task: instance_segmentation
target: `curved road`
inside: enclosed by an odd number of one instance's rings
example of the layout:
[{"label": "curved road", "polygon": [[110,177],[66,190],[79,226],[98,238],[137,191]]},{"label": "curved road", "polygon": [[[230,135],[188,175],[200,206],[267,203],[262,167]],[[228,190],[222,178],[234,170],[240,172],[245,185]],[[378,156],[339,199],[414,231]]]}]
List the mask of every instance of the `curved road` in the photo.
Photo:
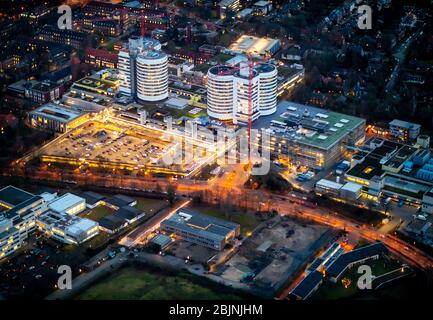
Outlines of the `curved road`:
[{"label": "curved road", "polygon": [[152,191],[158,184],[163,190],[170,186],[175,187],[178,195],[190,196],[198,192],[205,191],[216,201],[224,197],[232,199],[235,204],[237,200],[238,205],[253,210],[259,210],[261,204],[268,203],[268,210],[275,209],[281,214],[302,217],[334,228],[357,233],[362,237],[371,241],[381,241],[392,251],[417,266],[426,269],[433,267],[433,258],[412,245],[391,235],[386,235],[369,226],[357,224],[344,217],[331,214],[320,208],[312,209],[290,203],[288,197],[277,196],[266,192],[251,190],[238,187],[232,188],[233,185],[226,181],[221,184],[214,180],[210,182],[206,181],[198,181],[183,179],[177,180],[156,178],[146,179],[130,176],[126,177],[87,175],[68,173],[59,173],[43,171],[39,171],[23,177],[33,180],[42,180],[58,182],[74,182],[77,186],[91,185],[110,188],[111,187],[122,188],[126,190],[133,190]]}]

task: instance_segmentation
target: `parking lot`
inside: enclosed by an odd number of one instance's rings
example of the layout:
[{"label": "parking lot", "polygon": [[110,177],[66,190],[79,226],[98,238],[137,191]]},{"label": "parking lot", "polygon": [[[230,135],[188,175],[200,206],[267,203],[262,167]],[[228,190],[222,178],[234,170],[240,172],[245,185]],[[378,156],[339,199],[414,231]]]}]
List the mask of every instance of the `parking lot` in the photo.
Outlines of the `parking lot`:
[{"label": "parking lot", "polygon": [[[135,126],[128,126],[127,123],[110,121],[102,122],[93,120],[68,132],[55,142],[43,147],[39,153],[43,162],[48,163],[59,163],[97,168],[139,170],[144,171],[148,170],[163,173],[183,175],[192,170],[200,163],[209,156],[204,146],[193,146],[194,159],[185,158],[185,151],[180,140],[171,135],[143,127]],[[173,162],[174,159],[180,159],[184,162]]]},{"label": "parking lot", "polygon": [[89,258],[81,252],[72,253],[64,248],[65,246],[51,239],[47,239],[41,235],[35,234],[30,237],[25,245],[22,249],[22,253],[10,259],[5,259],[0,265],[0,294],[7,298],[33,298],[38,299],[43,298],[53,290],[55,289],[59,275],[57,272],[60,265],[69,265],[75,275],[79,272],[79,265]]},{"label": "parking lot", "polygon": [[169,143],[160,139],[151,131],[141,133],[142,138],[137,135],[133,135],[125,128],[108,126],[95,121],[90,123],[83,127],[71,132],[57,143],[49,148],[46,153],[50,155],[78,159],[94,160],[132,164],[138,166],[145,166],[149,164],[157,164],[159,160],[165,151]]},{"label": "parking lot", "polygon": [[169,253],[175,256],[184,260],[186,259],[190,260],[195,263],[199,263],[205,265],[207,264],[210,259],[219,253],[218,251],[214,250],[192,243],[182,240],[178,240],[172,244],[169,249]]}]

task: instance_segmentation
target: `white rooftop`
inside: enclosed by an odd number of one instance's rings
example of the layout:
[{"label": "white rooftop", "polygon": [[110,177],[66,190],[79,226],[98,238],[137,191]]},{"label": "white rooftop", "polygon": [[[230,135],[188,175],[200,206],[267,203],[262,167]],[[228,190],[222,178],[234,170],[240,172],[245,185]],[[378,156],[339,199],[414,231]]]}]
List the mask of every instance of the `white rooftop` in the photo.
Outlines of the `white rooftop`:
[{"label": "white rooftop", "polygon": [[98,226],[98,223],[88,219],[84,218],[81,218],[66,228],[67,233],[73,235],[78,235],[83,232],[86,232],[91,229]]},{"label": "white rooftop", "polygon": [[81,202],[84,201],[85,203],[85,199],[70,193],[67,193],[62,196],[49,203],[48,207],[52,210],[56,212],[62,212],[67,210],[77,205]]},{"label": "white rooftop", "polygon": [[421,127],[421,125],[414,123],[409,122],[397,119],[395,119],[389,123],[390,126],[394,126],[401,127],[408,129],[413,129],[411,128],[417,129]]},{"label": "white rooftop", "polygon": [[262,7],[268,5],[269,5],[269,1],[261,0],[259,2],[258,0],[255,4],[254,2],[254,6],[257,6]]},{"label": "white rooftop", "polygon": [[244,55],[239,54],[226,61],[226,64],[234,66],[242,62],[247,62],[248,60],[248,58]]},{"label": "white rooftop", "polygon": [[360,191],[362,188],[363,187],[359,184],[351,182],[347,182],[341,189],[342,190],[348,191],[356,193]]},{"label": "white rooftop", "polygon": [[61,105],[50,102],[50,103],[45,104],[29,113],[32,114],[55,120],[63,123],[67,123],[77,118],[83,114],[75,110],[69,108],[63,105]]},{"label": "white rooftop", "polygon": [[316,184],[317,186],[322,187],[331,188],[335,190],[338,190],[342,188],[344,186],[341,184],[330,180],[324,179],[320,179]]},{"label": "white rooftop", "polygon": [[230,45],[229,50],[236,52],[252,54],[264,54],[266,53],[277,44],[279,43],[279,40],[270,38],[261,38],[253,36],[245,35],[241,35],[235,42]]},{"label": "white rooftop", "polygon": [[57,195],[58,194],[54,193],[45,192],[39,195],[47,202],[50,202],[54,200],[57,196]]}]

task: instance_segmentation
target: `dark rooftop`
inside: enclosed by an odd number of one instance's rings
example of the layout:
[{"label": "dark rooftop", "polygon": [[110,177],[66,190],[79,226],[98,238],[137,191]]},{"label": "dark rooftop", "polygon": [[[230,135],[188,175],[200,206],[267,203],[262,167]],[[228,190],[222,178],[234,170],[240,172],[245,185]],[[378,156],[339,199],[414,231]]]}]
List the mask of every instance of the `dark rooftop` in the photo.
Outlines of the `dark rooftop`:
[{"label": "dark rooftop", "polygon": [[[19,211],[26,207],[33,204],[34,203],[43,199],[41,196],[33,196],[22,202],[5,212],[4,211],[4,216],[7,218],[11,219],[24,213]],[[24,212],[27,213],[27,212],[28,211]]]},{"label": "dark rooftop", "polygon": [[104,196],[94,192],[90,191],[86,191],[81,194],[80,197],[84,198],[88,204],[93,205],[102,200],[106,198]]},{"label": "dark rooftop", "polygon": [[0,202],[13,206],[15,206],[27,200],[31,199],[34,195],[18,188],[12,186],[8,186],[0,190]]},{"label": "dark rooftop", "polygon": [[131,220],[135,218],[141,214],[142,212],[142,211],[134,207],[128,206],[123,206],[125,207],[121,207],[116,213],[116,216],[121,218],[125,220]]},{"label": "dark rooftop", "polygon": [[130,205],[136,201],[135,199],[129,197],[124,195],[118,194],[119,195],[115,195],[108,199],[106,201],[111,204],[120,208],[121,207],[127,206]]},{"label": "dark rooftop", "polygon": [[113,231],[121,227],[125,222],[125,220],[115,215],[109,215],[104,217],[98,222],[100,226],[109,230],[113,230]]},{"label": "dark rooftop", "polygon": [[379,160],[369,155],[362,162],[357,164],[346,173],[347,175],[357,177],[368,180],[372,179],[375,176],[381,176],[384,172],[380,163],[379,164]]},{"label": "dark rooftop", "polygon": [[303,299],[307,298],[316,287],[320,284],[323,279],[323,274],[318,271],[313,271],[306,276],[295,288],[291,293],[291,294]]},{"label": "dark rooftop", "polygon": [[327,270],[327,272],[330,276],[335,277],[339,276],[347,267],[350,264],[380,254],[389,252],[385,245],[381,242],[376,242],[376,243],[362,247],[341,255],[335,261]]}]

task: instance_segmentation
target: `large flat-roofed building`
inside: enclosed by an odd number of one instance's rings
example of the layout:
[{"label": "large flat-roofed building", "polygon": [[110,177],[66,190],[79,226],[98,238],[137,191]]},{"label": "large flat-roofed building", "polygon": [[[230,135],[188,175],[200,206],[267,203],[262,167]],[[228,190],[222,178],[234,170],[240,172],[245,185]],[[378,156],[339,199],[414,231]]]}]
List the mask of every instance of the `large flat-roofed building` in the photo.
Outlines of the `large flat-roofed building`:
[{"label": "large flat-roofed building", "polygon": [[11,254],[17,250],[22,246],[23,242],[27,238],[30,233],[36,229],[36,217],[46,210],[47,206],[43,198],[32,194],[18,188],[12,186],[8,186],[0,190],[0,207],[6,210],[0,211],[0,259],[1,259]]},{"label": "large flat-roofed building", "polygon": [[366,121],[363,119],[327,110],[286,101],[284,101],[285,112],[276,120],[271,121],[270,128],[265,130],[271,135],[270,147],[272,156],[286,157],[291,163],[317,169],[329,168],[340,160],[347,145],[357,145],[364,141]]},{"label": "large flat-roofed building", "polygon": [[70,129],[75,127],[82,123],[88,119],[88,115],[81,113],[77,111],[64,106],[52,103],[48,103],[30,112],[29,115],[30,122],[33,127],[38,127],[52,130],[53,131],[61,133],[65,132]]},{"label": "large flat-roofed building", "polygon": [[70,215],[64,212],[61,213],[48,210],[38,217],[37,222],[39,229],[49,236],[64,243],[78,245],[90,239],[99,234],[99,228],[98,223],[88,219]]},{"label": "large flat-roofed building", "polygon": [[173,233],[185,240],[194,243],[216,250],[222,250],[226,244],[232,239],[240,235],[240,225],[235,223],[230,222],[201,214],[197,212],[185,209],[180,209],[170,218],[161,222],[161,229],[168,233]]},{"label": "large flat-roofed building", "polygon": [[228,50],[235,53],[252,55],[253,56],[258,56],[262,57],[274,55],[281,47],[280,41],[278,39],[266,38],[262,37],[262,38],[246,35],[242,35],[233,43],[229,46]]}]

